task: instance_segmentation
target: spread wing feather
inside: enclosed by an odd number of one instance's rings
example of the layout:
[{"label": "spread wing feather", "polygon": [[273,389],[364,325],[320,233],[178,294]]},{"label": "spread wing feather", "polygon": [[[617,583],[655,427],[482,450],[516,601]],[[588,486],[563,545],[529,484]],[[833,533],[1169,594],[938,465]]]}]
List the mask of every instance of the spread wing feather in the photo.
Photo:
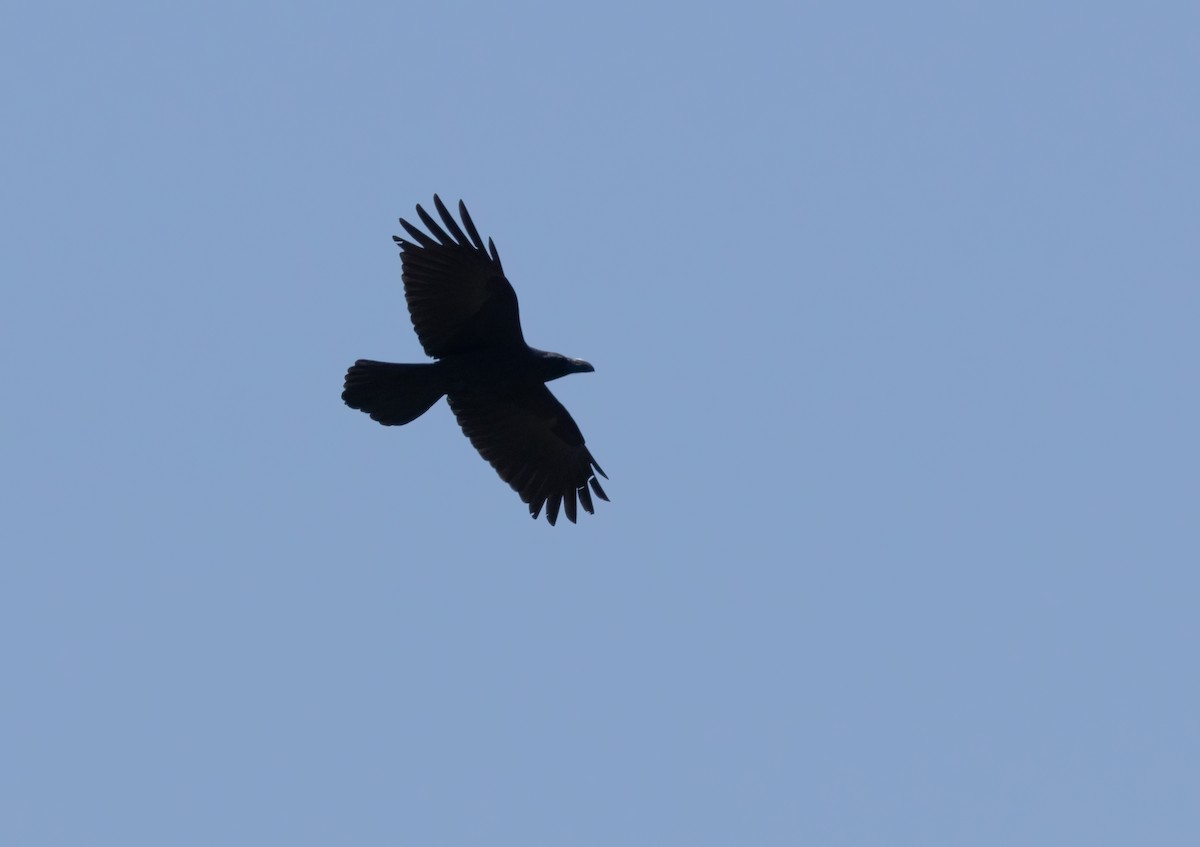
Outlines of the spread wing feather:
[{"label": "spread wing feather", "polygon": [[401,249],[402,271],[406,300],[414,328],[426,353],[437,358],[488,347],[524,346],[516,294],[505,276],[493,243],[486,246],[461,201],[459,209],[466,232],[456,222],[439,198],[434,196],[435,207],[442,220],[440,224],[418,204],[415,210],[429,234],[402,218],[400,223],[411,240],[398,236],[393,237]]},{"label": "spread wing feather", "polygon": [[453,393],[448,395],[449,404],[464,432],[479,452],[529,507],[531,516],[537,518],[544,506],[548,522],[555,524],[561,507],[570,522],[577,520],[577,500],[589,514],[594,512],[592,492],[601,499],[608,500],[595,475],[604,473],[587,448],[578,427],[567,411],[543,384],[533,383],[501,395],[487,392]]}]

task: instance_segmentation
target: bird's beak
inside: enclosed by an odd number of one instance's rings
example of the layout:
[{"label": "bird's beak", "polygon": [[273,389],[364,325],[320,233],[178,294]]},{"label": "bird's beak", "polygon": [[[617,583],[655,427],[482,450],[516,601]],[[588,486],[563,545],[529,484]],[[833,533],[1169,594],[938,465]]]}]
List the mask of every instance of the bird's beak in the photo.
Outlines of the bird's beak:
[{"label": "bird's beak", "polygon": [[589,363],[583,360],[575,359],[572,362],[577,372],[594,372],[594,367]]}]

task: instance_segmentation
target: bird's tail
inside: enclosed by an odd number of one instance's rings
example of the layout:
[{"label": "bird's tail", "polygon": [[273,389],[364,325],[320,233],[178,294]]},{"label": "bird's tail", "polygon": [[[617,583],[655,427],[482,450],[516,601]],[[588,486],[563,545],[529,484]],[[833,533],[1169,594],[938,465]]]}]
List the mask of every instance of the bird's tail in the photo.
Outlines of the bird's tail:
[{"label": "bird's tail", "polygon": [[359,359],[346,373],[342,399],[349,407],[367,412],[373,420],[385,425],[404,425],[424,414],[446,392],[442,374],[435,363],[413,364],[397,364]]}]

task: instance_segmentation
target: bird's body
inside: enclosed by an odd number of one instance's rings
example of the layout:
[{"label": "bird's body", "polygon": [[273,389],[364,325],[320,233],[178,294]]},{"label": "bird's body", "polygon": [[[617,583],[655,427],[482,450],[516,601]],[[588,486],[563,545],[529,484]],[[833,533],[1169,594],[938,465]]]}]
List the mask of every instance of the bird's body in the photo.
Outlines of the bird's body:
[{"label": "bird's body", "polygon": [[401,250],[405,295],[414,327],[425,351],[437,361],[421,364],[396,364],[361,359],[347,371],[342,399],[384,425],[401,425],[416,419],[444,395],[470,441],[528,505],[533,518],[545,507],[548,521],[554,525],[561,506],[570,521],[576,521],[576,498],[590,514],[593,510],[592,494],[608,500],[593,472],[604,476],[571,416],[544,385],[567,374],[594,371],[589,363],[529,347],[523,339],[516,296],[504,273],[493,242],[486,249],[463,203],[458,204],[465,233],[435,194],[434,203],[446,230],[418,205],[417,214],[433,236],[400,219],[413,241],[396,237]]}]

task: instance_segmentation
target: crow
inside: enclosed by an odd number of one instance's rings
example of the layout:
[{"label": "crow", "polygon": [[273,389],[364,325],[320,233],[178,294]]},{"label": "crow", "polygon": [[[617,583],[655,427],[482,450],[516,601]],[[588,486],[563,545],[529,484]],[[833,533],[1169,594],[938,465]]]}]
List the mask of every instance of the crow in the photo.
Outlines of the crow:
[{"label": "crow", "polygon": [[402,218],[399,222],[411,238],[392,237],[401,250],[403,290],[413,326],[424,351],[436,361],[417,364],[398,364],[360,359],[346,372],[342,401],[384,425],[404,425],[419,417],[445,395],[463,432],[482,456],[527,504],[532,518],[537,519],[544,506],[548,522],[554,526],[561,508],[573,524],[577,515],[576,497],[590,515],[594,513],[592,495],[608,500],[595,474],[608,478],[586,446],[577,424],[544,384],[569,374],[595,371],[589,362],[529,347],[522,336],[516,292],[506,278],[495,246],[490,237],[486,248],[463,202],[459,202],[460,226],[436,194],[433,202],[445,229],[418,204],[415,211],[430,235]]}]

